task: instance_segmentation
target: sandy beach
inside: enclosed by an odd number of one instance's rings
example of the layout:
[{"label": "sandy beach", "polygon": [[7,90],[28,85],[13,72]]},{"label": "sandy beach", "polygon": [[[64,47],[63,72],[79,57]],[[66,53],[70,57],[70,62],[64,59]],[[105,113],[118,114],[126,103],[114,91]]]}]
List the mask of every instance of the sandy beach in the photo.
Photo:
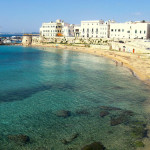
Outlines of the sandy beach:
[{"label": "sandy beach", "polygon": [[[140,79],[141,80],[146,84],[150,85],[150,59],[148,55],[149,54],[142,54],[122,52],[117,51],[113,50],[108,50],[94,49],[87,47],[74,46],[70,46],[62,44],[58,44],[56,48],[56,44],[37,44],[31,46],[38,47],[50,47],[55,48],[68,50],[75,51],[83,53],[86,53],[98,56],[103,56],[111,59],[115,61],[117,66],[119,63],[123,66],[129,68],[133,75]],[[47,51],[49,50],[47,49],[43,49]]]}]

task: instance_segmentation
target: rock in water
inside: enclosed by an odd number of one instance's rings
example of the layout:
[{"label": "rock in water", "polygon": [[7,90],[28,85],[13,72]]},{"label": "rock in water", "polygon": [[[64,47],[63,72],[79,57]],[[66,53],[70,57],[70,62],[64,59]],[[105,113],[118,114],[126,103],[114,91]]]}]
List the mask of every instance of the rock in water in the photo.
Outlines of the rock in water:
[{"label": "rock in water", "polygon": [[17,135],[9,135],[8,138],[10,140],[20,144],[26,144],[30,142],[30,140],[29,136],[21,134]]},{"label": "rock in water", "polygon": [[111,126],[114,126],[124,123],[128,121],[128,117],[126,115],[122,114],[118,115],[120,116],[115,117],[111,117]]},{"label": "rock in water", "polygon": [[70,137],[66,139],[62,139],[61,142],[64,144],[69,144],[70,143],[80,135],[77,133],[74,134],[70,136]]},{"label": "rock in water", "polygon": [[89,115],[90,113],[86,110],[78,110],[77,109],[76,114],[81,115]]},{"label": "rock in water", "polygon": [[110,114],[109,113],[108,111],[101,111],[100,114],[101,117],[104,117]]},{"label": "rock in water", "polygon": [[69,111],[63,110],[58,111],[56,112],[56,116],[65,118],[71,116],[71,112]]},{"label": "rock in water", "polygon": [[89,145],[84,146],[81,150],[105,150],[105,147],[99,142],[95,142]]},{"label": "rock in water", "polygon": [[108,106],[100,106],[100,108],[105,110],[108,111],[116,111],[119,110],[117,111],[122,110],[121,108]]}]

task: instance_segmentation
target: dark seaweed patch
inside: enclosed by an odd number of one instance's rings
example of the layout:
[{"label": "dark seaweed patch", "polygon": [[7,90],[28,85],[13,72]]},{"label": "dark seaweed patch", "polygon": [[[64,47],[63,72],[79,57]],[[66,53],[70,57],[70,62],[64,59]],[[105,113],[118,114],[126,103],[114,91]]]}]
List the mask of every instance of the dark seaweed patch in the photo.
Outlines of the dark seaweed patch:
[{"label": "dark seaweed patch", "polygon": [[15,90],[11,92],[0,93],[0,102],[5,102],[20,101],[31,96],[32,95],[36,93],[48,90],[51,90],[58,89],[62,91],[71,90],[75,89],[73,88],[75,87],[69,84],[56,84],[48,85],[50,84],[46,84],[44,85],[43,85],[31,88],[18,90]]}]

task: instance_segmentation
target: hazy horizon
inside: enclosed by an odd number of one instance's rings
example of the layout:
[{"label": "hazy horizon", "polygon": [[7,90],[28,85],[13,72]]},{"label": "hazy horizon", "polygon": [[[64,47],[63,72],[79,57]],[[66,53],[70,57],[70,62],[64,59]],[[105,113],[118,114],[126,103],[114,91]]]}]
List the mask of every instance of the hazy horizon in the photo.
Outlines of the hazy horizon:
[{"label": "hazy horizon", "polygon": [[2,1],[1,3],[2,9],[1,7],[1,12],[5,12],[0,14],[0,33],[3,32],[20,32],[24,33],[29,32],[39,32],[39,28],[40,28],[43,22],[47,22],[54,21],[57,19],[61,19],[65,21],[66,22],[73,24],[80,24],[81,19],[82,20],[97,20],[101,19],[106,20],[110,20],[108,19],[114,20],[118,22],[135,21],[139,21],[143,20],[150,21],[150,16],[146,15],[150,13],[149,7],[150,1],[146,0],[141,1],[139,0],[134,0],[130,1],[128,0],[121,2],[123,1],[115,0],[106,1],[94,0],[86,0],[80,1],[78,0],[71,2],[68,0],[62,0],[64,1],[57,0],[57,2],[54,1],[44,0],[43,1],[37,0],[28,1],[30,0],[23,1],[15,0],[11,1],[11,0],[6,1]]}]

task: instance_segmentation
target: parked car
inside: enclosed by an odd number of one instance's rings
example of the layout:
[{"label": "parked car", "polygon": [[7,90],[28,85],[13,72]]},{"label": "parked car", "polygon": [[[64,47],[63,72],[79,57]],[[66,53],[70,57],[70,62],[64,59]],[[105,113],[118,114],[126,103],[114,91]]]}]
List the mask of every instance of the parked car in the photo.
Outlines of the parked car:
[{"label": "parked car", "polygon": [[119,43],[124,43],[124,41],[119,41]]}]

